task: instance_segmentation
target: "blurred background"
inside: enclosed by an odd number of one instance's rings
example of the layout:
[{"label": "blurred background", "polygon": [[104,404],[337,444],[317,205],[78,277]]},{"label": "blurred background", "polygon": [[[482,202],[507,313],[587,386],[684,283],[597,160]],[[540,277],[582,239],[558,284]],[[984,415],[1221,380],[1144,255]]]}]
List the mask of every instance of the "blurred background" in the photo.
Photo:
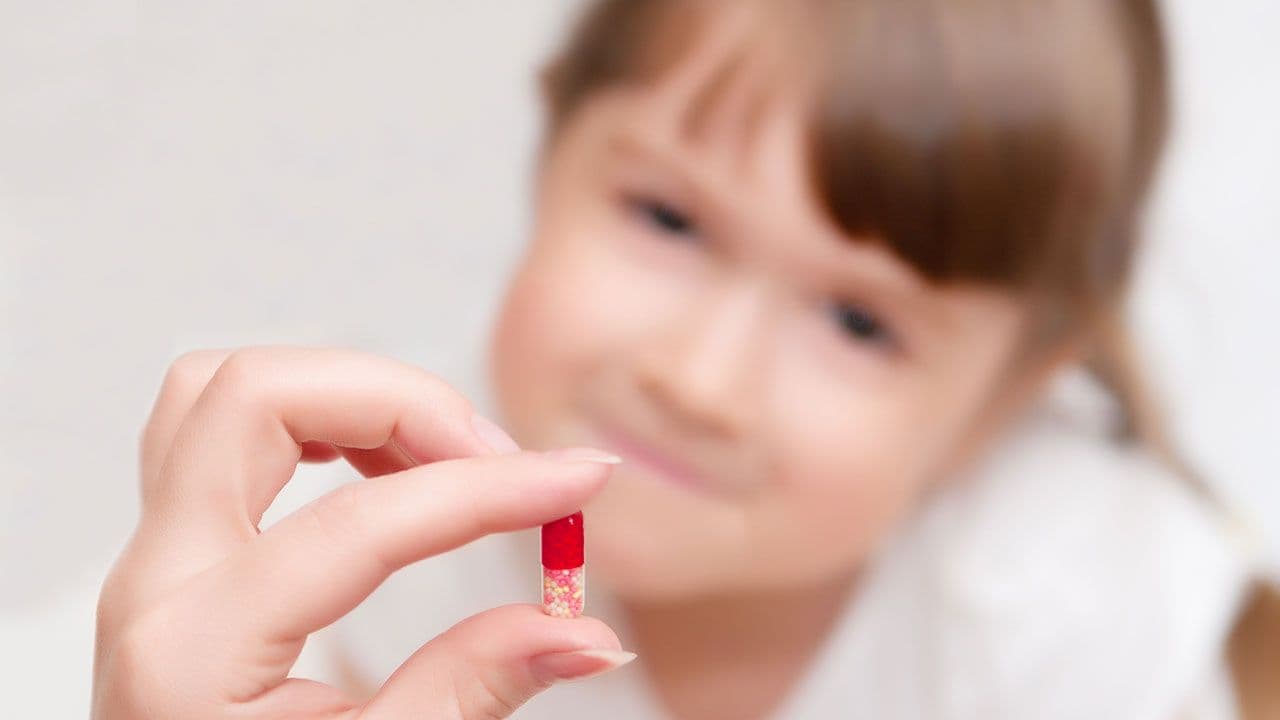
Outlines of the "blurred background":
[{"label": "blurred background", "polygon": [[[18,716],[75,717],[87,712],[96,588],[136,519],[136,439],[166,366],[181,351],[199,347],[281,342],[346,345],[405,358],[448,377],[481,347],[506,274],[516,260],[528,222],[532,159],[540,125],[534,76],[579,1],[387,0],[377,3],[0,0],[0,669],[8,711]],[[1280,5],[1269,0],[1166,2],[1175,62],[1177,124],[1151,224],[1151,239],[1134,306],[1155,379],[1164,392],[1179,440],[1216,489],[1247,513],[1276,566],[1280,559],[1280,266],[1280,77]],[[301,487],[285,503],[297,503],[317,490]]]}]

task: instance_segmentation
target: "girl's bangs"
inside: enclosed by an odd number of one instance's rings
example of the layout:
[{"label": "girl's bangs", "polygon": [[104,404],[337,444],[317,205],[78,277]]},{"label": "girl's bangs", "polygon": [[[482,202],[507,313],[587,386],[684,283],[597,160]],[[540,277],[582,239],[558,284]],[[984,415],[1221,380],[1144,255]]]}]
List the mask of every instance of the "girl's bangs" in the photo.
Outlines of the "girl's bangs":
[{"label": "girl's bangs", "polygon": [[1074,0],[1029,4],[1016,2],[956,3],[927,0],[828,2],[830,13],[821,63],[824,75],[813,103],[810,159],[815,187],[832,217],[852,237],[883,243],[930,280],[1058,289],[1078,298],[1116,283],[1128,268],[1116,257],[1127,257],[1131,205],[1141,191],[1131,174],[1134,126],[1131,77],[1106,6]]},{"label": "girl's bangs", "polygon": [[[1047,0],[1035,4],[1006,0],[959,4],[942,0],[791,0],[784,4],[759,3],[750,47],[725,61],[750,67],[755,53],[787,48],[790,68],[769,79],[807,89],[809,172],[820,204],[852,241],[881,243],[930,281],[1050,290],[1079,299],[1119,286],[1127,273],[1135,205],[1142,194],[1163,132],[1163,87],[1142,85],[1141,68],[1159,61],[1161,48],[1138,48],[1147,58],[1124,57],[1125,37],[1143,19],[1126,17],[1110,0]],[[739,4],[704,0],[603,2],[583,22],[567,55],[578,62],[552,66],[550,89],[553,125],[591,91],[617,83],[658,81],[697,49]],[[738,68],[725,67],[693,98],[691,123],[715,108],[715,94]],[[1156,102],[1134,102],[1138,93],[1159,93]]]}]

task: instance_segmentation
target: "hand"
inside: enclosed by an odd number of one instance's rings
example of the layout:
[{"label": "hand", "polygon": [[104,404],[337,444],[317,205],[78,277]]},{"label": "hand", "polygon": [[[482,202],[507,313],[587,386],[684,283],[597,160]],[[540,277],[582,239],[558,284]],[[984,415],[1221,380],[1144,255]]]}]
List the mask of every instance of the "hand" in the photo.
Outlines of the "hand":
[{"label": "hand", "polygon": [[[98,609],[93,708],[95,718],[487,718],[508,717],[523,701],[557,681],[610,670],[635,656],[621,651],[616,635],[599,620],[551,618],[534,605],[507,606],[472,616],[416,651],[368,702],[359,702],[335,687],[287,676],[308,635],[344,616],[397,569],[488,534],[531,527],[573,512],[604,485],[609,468],[595,450],[522,453],[497,427],[475,415],[466,399],[435,377],[405,364],[347,351],[258,348],[230,352],[198,352],[177,360],[167,376],[143,436],[141,452],[142,513],[135,533],[104,584]],[[328,460],[342,455],[370,478],[338,488],[260,533],[260,517],[303,459]]]}]

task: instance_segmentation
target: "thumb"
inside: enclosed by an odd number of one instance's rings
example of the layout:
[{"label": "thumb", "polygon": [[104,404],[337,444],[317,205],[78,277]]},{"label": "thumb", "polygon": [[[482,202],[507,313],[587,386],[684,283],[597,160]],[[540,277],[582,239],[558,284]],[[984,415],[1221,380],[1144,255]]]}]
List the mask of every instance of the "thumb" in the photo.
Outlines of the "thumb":
[{"label": "thumb", "polygon": [[361,718],[458,717],[462,720],[505,718],[538,693],[557,682],[588,677],[610,671],[635,659],[634,653],[623,651],[614,632],[600,620],[584,617],[573,619],[552,618],[534,605],[508,605],[470,617],[422,647],[395,672],[365,707]]}]

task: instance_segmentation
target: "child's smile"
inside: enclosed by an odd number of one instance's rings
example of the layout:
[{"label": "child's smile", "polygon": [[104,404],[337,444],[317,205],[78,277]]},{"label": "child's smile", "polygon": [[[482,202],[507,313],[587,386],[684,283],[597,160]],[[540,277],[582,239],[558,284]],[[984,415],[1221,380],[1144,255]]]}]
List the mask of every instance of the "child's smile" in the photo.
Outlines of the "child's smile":
[{"label": "child's smile", "polygon": [[689,92],[698,93],[698,75],[719,65],[695,56],[651,92],[612,90],[588,101],[550,144],[542,169],[536,236],[512,284],[494,344],[494,372],[502,411],[520,440],[533,446],[576,444],[600,446],[626,458],[608,489],[588,507],[593,574],[625,595],[682,595],[820,581],[853,571],[928,486],[951,469],[1018,380],[1008,375],[1025,315],[1012,293],[963,285],[936,286],[871,238],[850,238],[824,213],[813,191],[805,156],[803,105],[788,92],[761,96],[750,134],[690,135],[682,130]]}]

